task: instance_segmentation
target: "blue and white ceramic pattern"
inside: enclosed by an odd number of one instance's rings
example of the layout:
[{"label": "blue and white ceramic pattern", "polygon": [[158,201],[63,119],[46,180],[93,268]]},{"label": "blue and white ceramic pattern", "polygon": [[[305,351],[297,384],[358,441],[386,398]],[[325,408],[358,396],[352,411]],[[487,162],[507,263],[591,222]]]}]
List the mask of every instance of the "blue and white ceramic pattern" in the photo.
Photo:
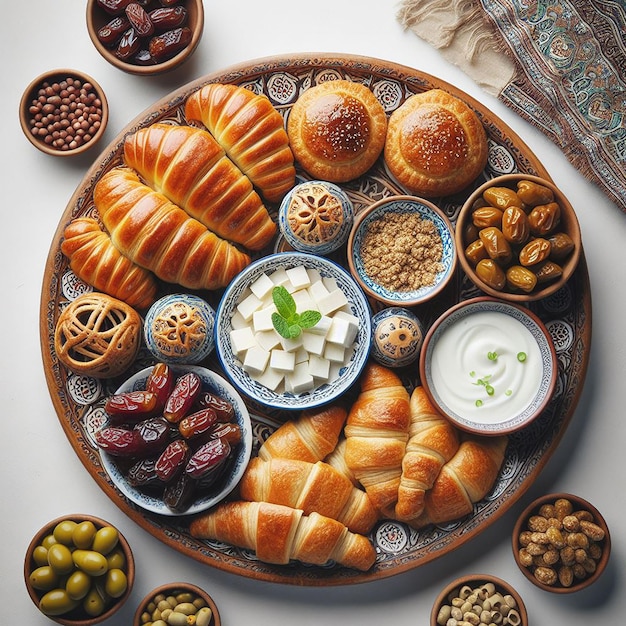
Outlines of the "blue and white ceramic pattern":
[{"label": "blue and white ceramic pattern", "polygon": [[[176,512],[169,508],[161,498],[149,494],[131,485],[118,466],[115,457],[101,450],[100,454],[102,465],[112,481],[122,494],[137,506],[154,513],[169,516],[192,515],[203,511],[217,504],[229,495],[241,479],[251,457],[253,433],[249,412],[242,398],[229,382],[215,372],[199,366],[171,366],[177,377],[188,372],[194,372],[201,378],[203,391],[209,391],[230,402],[234,406],[235,419],[241,430],[242,437],[235,456],[231,461],[229,475],[226,480],[220,483],[220,490],[216,492],[209,492],[199,497],[185,512]],[[140,371],[128,379],[117,389],[116,394],[145,388],[145,384],[153,367],[149,367]]]},{"label": "blue and white ceramic pattern", "polygon": [[[452,225],[443,212],[430,202],[413,196],[394,196],[375,203],[357,214],[348,242],[347,250],[349,267],[352,274],[364,291],[372,297],[387,304],[408,307],[423,303],[439,293],[450,280],[456,268],[457,256],[455,240]],[[433,221],[442,240],[443,251],[441,260],[442,268],[437,274],[434,283],[412,291],[392,291],[373,280],[366,272],[362,258],[361,249],[365,237],[371,224],[390,212],[403,214],[410,213],[417,213],[421,219]]]},{"label": "blue and white ceramic pattern", "polygon": [[424,332],[422,324],[418,317],[411,311],[403,307],[388,307],[375,314],[372,320],[372,343],[371,354],[374,359],[382,365],[389,367],[401,367],[411,364],[418,359],[423,342]]},{"label": "blue and white ceramic pattern", "polygon": [[[348,390],[357,379],[366,363],[370,352],[371,338],[371,312],[367,298],[348,272],[334,262],[326,258],[299,252],[284,252],[271,255],[255,261],[240,273],[227,288],[217,308],[215,331],[215,350],[223,370],[240,392],[264,406],[286,410],[300,410],[319,406],[332,402]],[[317,270],[322,277],[332,277],[348,299],[350,313],[359,319],[359,328],[351,358],[343,367],[339,377],[333,381],[301,394],[278,393],[252,379],[244,369],[233,352],[230,337],[232,318],[237,304],[242,298],[251,284],[264,273],[270,274],[281,268],[289,269],[298,266]]]},{"label": "blue and white ceramic pattern", "polygon": [[327,255],[337,250],[346,243],[353,223],[354,215],[353,205],[347,194],[336,184],[318,180],[303,182],[295,186],[283,199],[279,208],[278,219],[279,228],[286,241],[294,250],[319,255]]}]

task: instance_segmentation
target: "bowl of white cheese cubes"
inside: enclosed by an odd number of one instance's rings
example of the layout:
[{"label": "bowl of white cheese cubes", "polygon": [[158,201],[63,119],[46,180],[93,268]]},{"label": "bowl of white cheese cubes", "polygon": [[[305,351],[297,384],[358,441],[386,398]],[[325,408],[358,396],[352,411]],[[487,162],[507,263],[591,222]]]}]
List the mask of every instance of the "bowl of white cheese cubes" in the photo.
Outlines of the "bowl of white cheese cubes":
[{"label": "bowl of white cheese cubes", "polygon": [[320,406],[333,401],[347,391],[359,376],[369,356],[371,340],[371,310],[366,296],[348,272],[334,261],[311,254],[299,252],[281,252],[257,260],[244,269],[228,286],[217,308],[215,328],[215,350],[224,371],[239,391],[263,406],[277,409],[298,410]]}]

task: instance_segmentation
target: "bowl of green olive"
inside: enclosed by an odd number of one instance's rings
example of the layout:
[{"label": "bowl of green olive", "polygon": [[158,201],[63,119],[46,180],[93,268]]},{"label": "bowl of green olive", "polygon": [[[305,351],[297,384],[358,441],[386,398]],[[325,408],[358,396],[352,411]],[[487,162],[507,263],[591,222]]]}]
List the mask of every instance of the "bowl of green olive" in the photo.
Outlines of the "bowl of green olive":
[{"label": "bowl of green olive", "polygon": [[581,497],[567,493],[554,493],[544,495],[529,503],[517,519],[512,536],[512,547],[515,561],[526,578],[539,588],[554,593],[566,594],[582,590],[597,581],[606,568],[611,550],[611,540],[608,525],[596,507]]},{"label": "bowl of green olive", "polygon": [[455,234],[460,266],[474,285],[488,295],[513,302],[521,303],[539,300],[553,294],[566,284],[576,269],[582,252],[580,227],[574,209],[564,193],[549,180],[526,174],[508,174],[491,179],[476,189],[465,202],[457,219]]},{"label": "bowl of green olive", "polygon": [[128,542],[115,526],[100,518],[83,514],[73,514],[54,519],[41,528],[33,537],[27,549],[24,564],[24,574],[27,590],[33,602],[42,613],[55,622],[68,626],[91,626],[108,619],[121,608],[131,593],[135,576],[134,558]]}]

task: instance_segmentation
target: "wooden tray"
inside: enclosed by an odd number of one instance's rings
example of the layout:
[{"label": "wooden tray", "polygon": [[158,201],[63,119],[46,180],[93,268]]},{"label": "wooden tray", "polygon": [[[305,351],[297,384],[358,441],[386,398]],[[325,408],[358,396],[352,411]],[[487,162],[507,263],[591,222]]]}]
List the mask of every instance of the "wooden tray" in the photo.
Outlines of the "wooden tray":
[{"label": "wooden tray", "polygon": [[[56,322],[64,304],[90,288],[74,276],[59,248],[65,225],[75,216],[93,214],[92,190],[99,177],[121,162],[123,136],[161,119],[184,124],[182,106],[187,96],[208,82],[226,82],[241,85],[267,95],[284,116],[303,90],[326,79],[347,78],[368,84],[389,114],[413,93],[441,87],[464,100],[477,112],[487,131],[490,147],[489,161],[481,181],[499,174],[517,171],[548,177],[548,172],[522,140],[484,106],[446,82],[410,68],[372,58],[323,54],[314,56],[297,55],[261,59],[198,79],[164,98],[129,124],[93,164],[67,205],[52,242],[44,274],[40,315],[41,345],[47,383],[58,418],[74,450],[99,486],[133,521],[172,548],[210,566],[254,579],[302,585],[337,585],[369,581],[394,575],[441,557],[477,535],[500,517],[525,492],[556,448],[572,416],[582,388],[589,359],[591,334],[591,305],[589,281],[584,255],[572,280],[554,296],[530,306],[546,324],[554,340],[559,361],[558,390],[544,415],[529,427],[511,437],[504,465],[493,491],[466,518],[447,525],[415,531],[396,521],[381,521],[370,534],[378,553],[377,563],[368,573],[360,573],[343,567],[273,566],[261,563],[248,552],[214,542],[197,541],[188,534],[188,518],[159,516],[139,509],[118,492],[103,469],[92,435],[103,419],[103,398],[117,387],[121,380],[101,381],[72,374],[56,358],[53,339]],[[391,180],[380,160],[365,177],[344,186],[357,210],[385,196],[406,192]],[[416,310],[427,328],[441,312],[457,302],[480,294],[459,271],[453,284],[433,302]],[[287,416],[283,415],[262,415],[258,407],[250,406],[257,445]],[[454,224],[466,194],[435,200]],[[401,372],[409,389],[417,383],[417,364]],[[141,353],[130,374],[151,363],[147,353]],[[203,294],[216,306],[220,293]],[[217,363],[209,362],[208,366],[219,371]],[[272,250],[285,245],[278,241]]]}]

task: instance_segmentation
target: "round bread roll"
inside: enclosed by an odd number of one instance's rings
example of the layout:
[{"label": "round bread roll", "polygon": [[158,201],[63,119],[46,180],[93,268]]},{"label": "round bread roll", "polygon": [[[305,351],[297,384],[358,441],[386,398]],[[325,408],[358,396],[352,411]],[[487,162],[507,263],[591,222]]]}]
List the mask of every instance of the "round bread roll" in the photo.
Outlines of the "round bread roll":
[{"label": "round bread roll", "polygon": [[59,360],[71,371],[96,378],[112,378],[124,372],[133,362],[140,347],[142,334],[142,322],[138,313],[131,307],[122,301],[102,293],[95,292],[82,295],[70,302],[60,315],[55,328],[55,351]]},{"label": "round bread roll", "polygon": [[432,89],[410,97],[390,115],[384,152],[384,159],[389,171],[401,185],[414,194],[424,197],[447,196],[461,191],[478,177],[486,165],[488,154],[488,147],[485,129],[476,114],[464,102],[440,89]]},{"label": "round bread roll", "polygon": [[306,90],[293,105],[287,123],[287,130],[292,150],[297,161],[313,177],[332,182],[345,182],[356,178],[365,173],[376,161],[384,147],[387,124],[387,119],[384,109],[373,93],[365,85],[347,80],[334,80],[319,84]]}]

